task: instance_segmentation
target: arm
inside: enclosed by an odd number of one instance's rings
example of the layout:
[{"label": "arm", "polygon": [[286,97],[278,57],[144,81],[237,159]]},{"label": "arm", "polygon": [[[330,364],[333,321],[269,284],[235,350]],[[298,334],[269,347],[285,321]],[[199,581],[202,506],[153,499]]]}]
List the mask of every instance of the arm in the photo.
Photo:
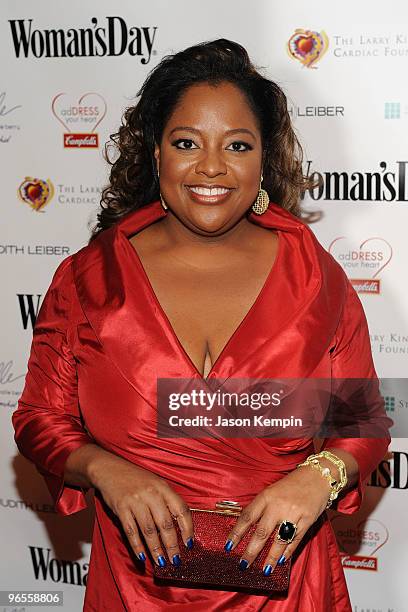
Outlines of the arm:
[{"label": "arm", "polygon": [[85,430],[81,421],[77,391],[77,376],[75,360],[70,349],[67,337],[68,329],[71,322],[72,294],[74,290],[71,266],[71,256],[60,264],[55,273],[50,286],[45,296],[35,325],[24,389],[17,408],[12,417],[16,443],[21,453],[36,465],[37,469],[44,477],[55,504],[56,510],[64,514],[70,514],[86,507],[83,488],[88,483],[77,481],[73,487],[64,480],[64,466],[69,455],[76,449],[94,442]]},{"label": "arm", "polygon": [[[349,484],[339,495],[337,509],[347,515],[357,511],[362,501],[363,483],[385,454],[390,440],[388,429],[393,422],[385,414],[383,399],[379,393],[378,379],[373,364],[367,324],[362,305],[351,283],[347,281],[347,297],[343,314],[331,350],[332,378],[339,381],[339,392],[336,396],[342,409],[350,408],[349,414],[333,414],[333,424],[340,423],[340,431],[356,435],[360,432],[369,433],[371,437],[327,437],[323,442],[323,448],[331,451],[345,462]],[[290,543],[274,540],[266,558],[264,568],[265,575],[269,575],[278,564],[291,557],[308,530],[325,510],[330,492],[330,485],[318,471],[307,465],[294,470],[263,490],[245,508],[227,538],[226,550],[232,550],[240,541],[250,525],[258,522],[257,530],[248,543],[242,557],[245,567],[252,563],[264,546],[266,539],[284,518],[296,525],[296,535]],[[338,477],[337,468],[328,460],[320,459],[321,465],[330,469],[334,477]],[[345,386],[340,388],[342,378],[347,380]],[[357,418],[352,411],[355,406],[357,410]],[[342,405],[341,397],[347,399]],[[348,402],[349,397],[354,401]]]},{"label": "arm", "polygon": [[86,430],[82,422],[78,394],[76,361],[70,347],[70,331],[76,322],[73,310],[76,298],[72,275],[71,258],[67,258],[60,265],[44,298],[35,326],[24,389],[17,408],[12,417],[17,445],[21,453],[34,464],[44,477],[55,503],[56,511],[66,515],[76,512],[86,507],[84,489],[92,486],[98,489],[107,505],[119,518],[130,545],[141,560],[145,560],[147,548],[142,542],[139,529],[144,535],[156,563],[166,552],[176,565],[179,551],[172,515],[176,516],[186,544],[190,547],[193,534],[193,526],[189,508],[182,498],[172,490],[168,483],[154,474],[98,446]]},{"label": "arm", "polygon": [[[391,439],[388,430],[393,422],[386,416],[383,399],[379,392],[379,384],[372,357],[367,321],[360,299],[348,280],[348,290],[342,318],[335,336],[335,343],[331,352],[332,372],[333,379],[350,379],[349,387],[353,385],[351,379],[359,379],[359,385],[363,380],[367,381],[366,391],[363,396],[365,401],[364,412],[367,417],[363,424],[363,431],[370,432],[370,437],[328,437],[323,442],[322,449],[328,449],[345,461],[349,482],[346,488],[339,496],[336,510],[350,515],[358,510],[362,502],[364,482],[385,455]],[[323,459],[321,463],[336,471],[331,463]]]}]

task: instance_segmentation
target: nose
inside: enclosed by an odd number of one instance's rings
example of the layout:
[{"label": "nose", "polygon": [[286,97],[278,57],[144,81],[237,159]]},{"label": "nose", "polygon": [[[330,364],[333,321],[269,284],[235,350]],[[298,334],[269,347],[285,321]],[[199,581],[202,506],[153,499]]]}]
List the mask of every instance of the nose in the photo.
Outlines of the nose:
[{"label": "nose", "polygon": [[200,159],[197,161],[195,170],[197,174],[203,174],[206,176],[213,178],[219,175],[223,175],[227,174],[227,166],[222,152],[214,148],[209,149],[201,151]]}]

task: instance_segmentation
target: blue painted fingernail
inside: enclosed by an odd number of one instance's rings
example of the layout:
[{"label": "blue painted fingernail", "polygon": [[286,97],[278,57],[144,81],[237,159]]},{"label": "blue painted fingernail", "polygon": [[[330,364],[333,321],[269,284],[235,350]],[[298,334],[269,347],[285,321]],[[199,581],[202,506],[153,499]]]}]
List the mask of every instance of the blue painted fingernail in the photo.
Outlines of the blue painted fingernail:
[{"label": "blue painted fingernail", "polygon": [[225,551],[230,552],[233,546],[233,541],[228,539],[224,547]]},{"label": "blue painted fingernail", "polygon": [[172,561],[173,565],[178,567],[179,566],[181,565],[181,560],[179,554],[175,554],[172,559]]},{"label": "blue painted fingernail", "polygon": [[166,565],[166,561],[165,559],[161,554],[158,558],[158,562],[160,567],[165,567]]},{"label": "blue painted fingernail", "polygon": [[269,564],[264,567],[263,572],[265,576],[269,576],[272,572],[272,566]]},{"label": "blue painted fingernail", "polygon": [[191,550],[193,547],[194,541],[192,537],[191,537],[186,541],[186,545],[189,550]]},{"label": "blue painted fingernail", "polygon": [[144,563],[146,560],[146,554],[145,556],[144,552],[140,552],[138,555],[139,560],[143,561]]},{"label": "blue painted fingernail", "polygon": [[279,565],[283,565],[285,561],[285,556],[283,555],[282,554],[277,563]]},{"label": "blue painted fingernail", "polygon": [[239,565],[239,569],[241,570],[246,570],[249,564],[247,560],[245,559],[241,559]]}]

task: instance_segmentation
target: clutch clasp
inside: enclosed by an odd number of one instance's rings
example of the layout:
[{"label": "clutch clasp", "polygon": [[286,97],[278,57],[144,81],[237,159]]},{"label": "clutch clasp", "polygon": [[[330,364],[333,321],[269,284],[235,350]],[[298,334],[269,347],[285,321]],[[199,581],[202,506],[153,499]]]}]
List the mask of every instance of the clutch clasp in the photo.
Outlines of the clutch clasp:
[{"label": "clutch clasp", "polygon": [[242,510],[242,506],[238,502],[229,500],[223,500],[215,503],[215,508],[212,509],[208,508],[196,508],[190,507],[191,512],[192,511],[210,513],[227,515],[234,516],[239,516]]},{"label": "clutch clasp", "polygon": [[226,514],[231,514],[235,515],[239,514],[242,510],[242,506],[238,502],[229,500],[223,500],[215,503],[215,505],[216,509]]}]

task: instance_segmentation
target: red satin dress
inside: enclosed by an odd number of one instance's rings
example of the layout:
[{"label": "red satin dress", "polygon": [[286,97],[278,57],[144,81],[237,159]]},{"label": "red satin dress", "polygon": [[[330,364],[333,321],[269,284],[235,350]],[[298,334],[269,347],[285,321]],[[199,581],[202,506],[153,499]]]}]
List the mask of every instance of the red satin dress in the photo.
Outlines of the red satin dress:
[{"label": "red satin dress", "polygon": [[[86,507],[84,492],[63,482],[64,465],[69,453],[90,441],[166,479],[188,504],[203,508],[213,506],[219,500],[232,498],[246,505],[266,486],[281,478],[314,451],[311,439],[158,439],[156,432],[156,379],[201,377],[176,336],[154,292],[140,260],[128,238],[168,214],[157,201],[127,215],[115,226],[102,232],[92,243],[64,260],[58,268],[42,304],[35,328],[24,391],[13,417],[18,448],[43,473],[59,513],[68,515]],[[258,297],[212,367],[208,377],[226,378],[321,377],[376,377],[363,307],[342,269],[324,249],[306,224],[273,202],[261,217],[249,212],[250,221],[277,232],[279,240],[277,258]],[[118,522],[99,497],[95,496],[96,518],[84,608],[85,612],[156,611],[219,612],[223,611],[342,612],[352,610],[334,533],[324,512],[293,562],[288,594],[267,596],[207,589],[155,585],[149,559],[144,572],[131,560]],[[344,449],[355,455],[361,474],[357,485],[343,496],[337,509],[349,515],[360,507],[363,482],[384,456],[390,438],[376,439],[325,439],[325,446]]]}]

